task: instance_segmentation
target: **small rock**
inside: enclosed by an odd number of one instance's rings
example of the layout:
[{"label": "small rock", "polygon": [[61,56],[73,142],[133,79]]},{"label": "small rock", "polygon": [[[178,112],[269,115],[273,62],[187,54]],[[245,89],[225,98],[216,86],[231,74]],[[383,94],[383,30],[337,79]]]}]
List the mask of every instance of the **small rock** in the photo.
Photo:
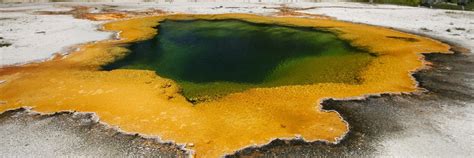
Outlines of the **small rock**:
[{"label": "small rock", "polygon": [[431,32],[432,30],[422,27],[422,28],[419,29],[426,32]]},{"label": "small rock", "polygon": [[11,46],[11,43],[1,42],[0,43],[0,47],[7,47]]}]

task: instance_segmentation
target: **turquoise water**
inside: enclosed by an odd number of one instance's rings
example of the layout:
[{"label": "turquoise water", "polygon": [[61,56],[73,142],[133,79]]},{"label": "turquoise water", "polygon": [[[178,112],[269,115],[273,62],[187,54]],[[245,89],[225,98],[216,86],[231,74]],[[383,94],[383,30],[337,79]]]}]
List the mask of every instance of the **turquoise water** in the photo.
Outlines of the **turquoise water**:
[{"label": "turquoise water", "polygon": [[175,80],[183,88],[183,94],[191,100],[203,100],[258,87],[271,87],[289,85],[301,85],[330,82],[335,83],[345,83],[356,84],[360,82],[358,74],[362,68],[368,64],[373,57],[368,53],[352,47],[345,41],[339,39],[334,34],[313,29],[261,24],[256,24],[234,20],[206,21],[207,20],[177,21],[166,20],[157,27],[159,33],[154,39],[133,43],[128,47],[132,52],[122,59],[103,67],[107,70],[116,69],[139,69],[154,70],[158,75]]}]

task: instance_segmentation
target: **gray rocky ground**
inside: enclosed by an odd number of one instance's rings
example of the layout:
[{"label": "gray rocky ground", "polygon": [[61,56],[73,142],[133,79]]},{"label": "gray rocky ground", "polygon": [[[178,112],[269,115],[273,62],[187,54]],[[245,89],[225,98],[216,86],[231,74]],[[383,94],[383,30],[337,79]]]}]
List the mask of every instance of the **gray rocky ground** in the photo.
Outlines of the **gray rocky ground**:
[{"label": "gray rocky ground", "polygon": [[183,157],[189,154],[180,147],[170,143],[162,143],[156,139],[144,138],[138,135],[129,134],[125,134],[98,122],[91,113],[79,113],[63,112],[50,115],[43,115],[37,114],[26,109],[20,109],[6,112],[0,115],[0,134],[1,138],[0,153],[0,157],[64,157],[68,156],[105,157],[127,157],[131,156],[136,157]]}]

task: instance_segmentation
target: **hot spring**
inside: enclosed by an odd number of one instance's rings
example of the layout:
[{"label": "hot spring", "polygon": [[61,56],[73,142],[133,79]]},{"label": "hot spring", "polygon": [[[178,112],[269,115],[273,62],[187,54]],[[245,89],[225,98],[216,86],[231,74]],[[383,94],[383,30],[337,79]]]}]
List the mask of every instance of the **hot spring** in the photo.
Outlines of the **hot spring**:
[{"label": "hot spring", "polygon": [[157,27],[158,33],[153,39],[132,43],[127,47],[131,51],[127,56],[110,64],[103,66],[104,70],[121,69],[136,69],[153,70],[160,76],[174,80],[181,86],[183,95],[192,101],[201,101],[220,97],[232,93],[244,91],[251,88],[274,87],[289,85],[305,85],[321,83],[337,83],[358,84],[362,82],[359,73],[375,57],[371,53],[352,46],[346,41],[340,39],[333,33],[319,29],[311,28],[251,23],[237,20],[164,20]]}]

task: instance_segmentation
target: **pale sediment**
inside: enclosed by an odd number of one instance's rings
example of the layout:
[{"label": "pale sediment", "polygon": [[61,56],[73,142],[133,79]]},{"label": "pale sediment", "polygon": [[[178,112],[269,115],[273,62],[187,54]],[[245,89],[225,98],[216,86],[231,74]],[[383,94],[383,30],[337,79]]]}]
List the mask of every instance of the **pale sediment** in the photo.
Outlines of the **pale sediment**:
[{"label": "pale sediment", "polygon": [[130,156],[151,157],[187,157],[190,153],[183,150],[181,146],[176,145],[171,142],[164,142],[158,139],[149,138],[145,138],[137,134],[127,134],[99,122],[94,114],[90,113],[65,112],[43,115],[22,108],[15,110],[7,111],[0,114],[0,134],[2,136],[0,152],[6,157],[61,157],[68,156],[75,157],[79,156],[94,157],[126,157]]}]

